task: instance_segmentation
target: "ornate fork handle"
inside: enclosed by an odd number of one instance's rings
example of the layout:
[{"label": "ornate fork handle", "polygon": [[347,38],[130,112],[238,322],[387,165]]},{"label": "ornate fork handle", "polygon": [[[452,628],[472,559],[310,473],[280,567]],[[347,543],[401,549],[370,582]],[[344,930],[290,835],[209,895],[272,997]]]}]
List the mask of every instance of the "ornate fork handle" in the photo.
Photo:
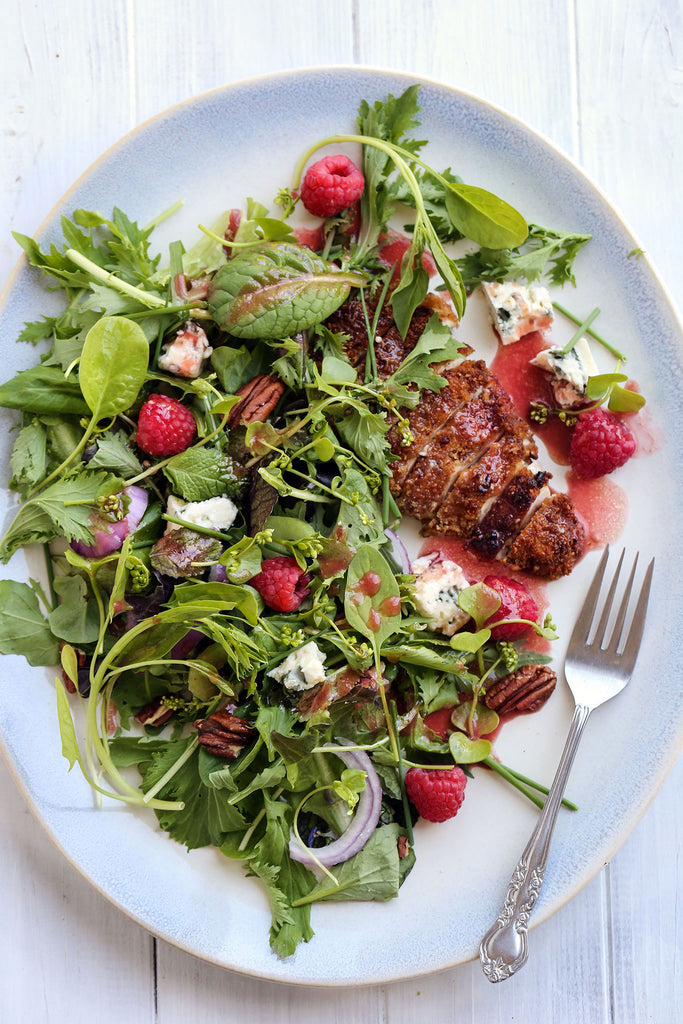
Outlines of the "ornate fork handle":
[{"label": "ornate fork handle", "polygon": [[522,967],[528,956],[527,928],[530,916],[541,889],[552,832],[578,745],[591,710],[586,704],[576,704],[563,752],[550,791],[536,826],[512,875],[503,907],[496,921],[483,938],[480,947],[480,960],[485,974],[492,983],[505,980]]}]

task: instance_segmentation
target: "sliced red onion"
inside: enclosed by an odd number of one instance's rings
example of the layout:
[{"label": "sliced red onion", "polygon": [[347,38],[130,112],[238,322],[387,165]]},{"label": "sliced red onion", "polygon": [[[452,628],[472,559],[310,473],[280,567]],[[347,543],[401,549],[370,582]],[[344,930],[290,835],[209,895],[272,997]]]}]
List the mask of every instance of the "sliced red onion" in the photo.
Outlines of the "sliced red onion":
[{"label": "sliced red onion", "polygon": [[217,562],[216,564],[212,565],[209,574],[209,580],[212,582],[227,582],[227,574],[225,566]]},{"label": "sliced red onion", "polygon": [[397,563],[405,574],[410,573],[410,559],[406,548],[397,533],[387,527],[384,532],[391,542],[392,548],[392,553]]},{"label": "sliced red onion", "polygon": [[[339,838],[326,846],[310,850],[292,835],[290,839],[289,852],[292,859],[311,867],[321,864],[328,867],[344,862],[360,851],[377,827],[381,810],[382,792],[378,776],[370,759],[365,751],[357,750],[349,751],[341,749],[333,743],[324,746],[341,759],[348,768],[366,771],[366,786],[360,797],[351,823]],[[339,744],[353,746],[350,742],[338,737]]]},{"label": "sliced red onion", "polygon": [[89,544],[79,541],[71,541],[71,548],[85,558],[102,558],[120,548],[127,536],[136,530],[146,510],[148,501],[148,495],[146,490],[134,485],[127,488],[122,492],[129,498],[129,505],[128,512],[120,521],[110,522],[97,513],[93,513],[90,518],[90,524],[93,529],[95,539],[93,544]]},{"label": "sliced red onion", "polygon": [[182,660],[191,652],[200,640],[204,638],[204,634],[198,630],[192,629],[171,649],[170,656],[171,659]]}]

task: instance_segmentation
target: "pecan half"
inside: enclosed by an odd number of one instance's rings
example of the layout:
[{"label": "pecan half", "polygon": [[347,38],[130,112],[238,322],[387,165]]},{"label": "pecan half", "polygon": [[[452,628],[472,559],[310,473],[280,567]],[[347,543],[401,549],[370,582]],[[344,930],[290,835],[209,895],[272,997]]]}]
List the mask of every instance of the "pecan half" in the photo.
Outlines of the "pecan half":
[{"label": "pecan half", "polygon": [[255,734],[255,730],[248,725],[245,721],[225,710],[221,710],[214,713],[204,720],[197,720],[194,724],[198,732],[199,743],[215,756],[230,759],[236,759]]},{"label": "pecan half", "polygon": [[160,727],[168,721],[173,715],[173,710],[164,705],[161,698],[156,698],[141,709],[135,717],[138,722],[144,725]]},{"label": "pecan half", "polygon": [[485,697],[485,704],[500,715],[537,711],[543,706],[554,690],[556,683],[556,673],[546,666],[528,665],[519,668],[503,677],[488,688]]},{"label": "pecan half", "polygon": [[284,384],[279,378],[261,373],[239,389],[237,393],[242,399],[230,412],[227,423],[228,427],[233,428],[240,425],[248,425],[253,422],[264,422],[276,406],[284,391]]}]

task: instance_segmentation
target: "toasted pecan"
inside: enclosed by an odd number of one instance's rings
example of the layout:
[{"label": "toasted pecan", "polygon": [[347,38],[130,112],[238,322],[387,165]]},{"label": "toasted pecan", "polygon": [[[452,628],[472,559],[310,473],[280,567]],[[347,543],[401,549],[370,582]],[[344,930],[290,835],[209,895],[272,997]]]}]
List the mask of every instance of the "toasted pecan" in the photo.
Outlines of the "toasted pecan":
[{"label": "toasted pecan", "polygon": [[240,425],[248,425],[254,422],[264,422],[274,409],[284,392],[284,383],[276,376],[264,374],[260,374],[239,389],[237,394],[242,399],[230,412],[227,423],[228,427],[233,428]]},{"label": "toasted pecan", "polygon": [[528,713],[538,711],[550,697],[556,685],[556,672],[544,665],[525,665],[504,676],[488,688],[485,697],[485,704],[500,715],[524,712]]}]

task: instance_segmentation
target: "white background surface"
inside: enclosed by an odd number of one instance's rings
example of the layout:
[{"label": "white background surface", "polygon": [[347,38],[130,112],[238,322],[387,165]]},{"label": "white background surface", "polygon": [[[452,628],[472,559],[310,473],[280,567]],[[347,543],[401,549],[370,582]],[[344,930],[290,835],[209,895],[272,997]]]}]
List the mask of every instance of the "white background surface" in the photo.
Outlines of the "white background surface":
[{"label": "white background surface", "polygon": [[[217,85],[282,68],[339,63],[384,66],[430,76],[494,102],[538,128],[584,167],[621,209],[680,303],[683,55],[683,18],[678,0],[519,0],[381,0],[274,0],[183,2],[176,0],[58,0],[52,3],[5,0],[3,7],[3,63],[0,72],[0,280],[4,280],[19,254],[9,231],[34,232],[52,205],[89,164],[129,129],[177,101]],[[154,939],[112,907],[72,870],[32,819],[4,765],[0,765],[0,1022],[69,1024],[151,1024],[327,1021],[400,1024],[421,1019],[462,1024],[510,1022],[569,1024],[672,1024],[683,1019],[683,921],[679,900],[683,838],[679,798],[683,767],[680,762],[645,816],[613,861],[574,901],[531,935],[532,958],[519,977],[491,987],[475,963],[426,979],[381,987],[321,991],[250,980],[204,964]]]}]

